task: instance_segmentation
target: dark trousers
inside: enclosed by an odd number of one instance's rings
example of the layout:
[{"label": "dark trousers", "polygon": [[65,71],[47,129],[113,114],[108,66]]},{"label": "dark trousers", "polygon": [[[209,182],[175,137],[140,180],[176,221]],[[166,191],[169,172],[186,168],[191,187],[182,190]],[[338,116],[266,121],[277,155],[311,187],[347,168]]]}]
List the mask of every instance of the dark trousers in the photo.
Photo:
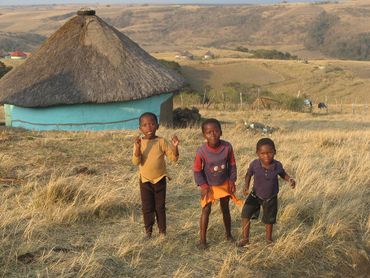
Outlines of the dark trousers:
[{"label": "dark trousers", "polygon": [[166,177],[165,177],[155,184],[148,182],[142,183],[140,180],[140,187],[142,206],[143,217],[144,219],[145,230],[147,234],[151,234],[153,226],[155,222],[155,218],[156,216],[158,228],[160,233],[166,233],[166,214],[165,209],[166,187]]}]

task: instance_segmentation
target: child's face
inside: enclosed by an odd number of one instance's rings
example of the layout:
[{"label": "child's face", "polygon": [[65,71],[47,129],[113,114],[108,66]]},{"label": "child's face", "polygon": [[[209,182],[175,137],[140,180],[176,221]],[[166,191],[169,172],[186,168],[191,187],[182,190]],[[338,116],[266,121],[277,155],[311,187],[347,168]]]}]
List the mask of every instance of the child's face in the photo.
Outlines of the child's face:
[{"label": "child's face", "polygon": [[210,147],[216,147],[218,146],[220,142],[220,138],[222,134],[222,132],[218,125],[214,123],[209,123],[204,126],[203,135],[207,142]]},{"label": "child's face", "polygon": [[270,165],[274,159],[275,151],[273,147],[269,145],[263,145],[259,147],[257,151],[257,155],[260,161],[265,165]]},{"label": "child's face", "polygon": [[150,116],[145,116],[141,118],[139,130],[143,133],[145,139],[151,139],[155,138],[155,135],[156,131],[158,128],[159,127],[154,118]]}]

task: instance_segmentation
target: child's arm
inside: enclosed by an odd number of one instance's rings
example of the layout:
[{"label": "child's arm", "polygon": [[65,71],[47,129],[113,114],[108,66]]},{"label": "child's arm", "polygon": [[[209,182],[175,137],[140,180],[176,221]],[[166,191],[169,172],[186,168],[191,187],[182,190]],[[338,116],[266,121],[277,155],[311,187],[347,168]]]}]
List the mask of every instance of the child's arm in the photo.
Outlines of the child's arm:
[{"label": "child's arm", "polygon": [[229,182],[228,186],[229,193],[233,194],[236,190],[236,186],[235,184],[237,177],[237,170],[235,158],[232,146],[230,144],[230,152],[228,157],[229,175]]},{"label": "child's arm", "polygon": [[203,196],[208,195],[209,191],[209,187],[210,188],[205,177],[204,171],[203,168],[203,162],[201,156],[197,153],[194,161],[193,168],[194,178],[195,182],[199,187],[201,191],[202,197],[203,199]]},{"label": "child's arm", "polygon": [[175,162],[178,160],[179,154],[178,148],[179,140],[176,135],[174,135],[171,140],[172,144],[170,144],[167,140],[163,139],[162,149],[165,154],[168,158],[170,160],[174,162]]},{"label": "child's arm", "polygon": [[134,143],[134,150],[133,154],[132,161],[134,165],[139,165],[141,161],[141,139],[139,135],[135,140]]},{"label": "child's arm", "polygon": [[286,181],[289,182],[290,186],[294,189],[296,185],[296,181],[290,176],[288,175],[283,167],[283,166],[279,161],[278,166],[278,175]]},{"label": "child's arm", "polygon": [[245,183],[243,191],[243,192],[246,197],[249,193],[249,189],[251,180],[251,178],[254,174],[254,170],[252,169],[254,169],[253,164],[255,162],[251,162],[253,163],[250,163],[249,167],[245,176]]},{"label": "child's arm", "polygon": [[244,196],[247,196],[249,194],[249,190],[251,178],[251,176],[247,173],[245,177],[245,185],[243,191]]}]

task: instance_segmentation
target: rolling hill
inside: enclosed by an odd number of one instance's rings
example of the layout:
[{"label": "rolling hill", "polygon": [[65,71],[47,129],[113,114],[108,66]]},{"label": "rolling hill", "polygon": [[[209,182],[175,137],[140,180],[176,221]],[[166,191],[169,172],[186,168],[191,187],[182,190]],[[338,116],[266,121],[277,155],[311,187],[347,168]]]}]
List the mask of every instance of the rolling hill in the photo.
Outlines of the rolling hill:
[{"label": "rolling hill", "polygon": [[[308,58],[321,58],[332,54],[341,55],[332,49],[337,43],[347,43],[342,39],[347,37],[357,43],[365,42],[370,30],[370,4],[366,1],[344,1],[344,2],[321,4],[287,4],[265,5],[104,5],[94,4],[90,7],[96,9],[98,15],[132,38],[149,51],[164,51],[194,48],[199,46],[223,48],[232,48],[241,45],[253,48],[275,48]],[[0,7],[0,25],[3,32],[13,33],[20,32],[36,33],[46,37],[58,28],[82,6],[76,5],[54,5],[49,6]],[[323,13],[336,19],[330,25],[322,29],[320,19]],[[324,44],[320,44],[321,40],[317,41],[317,31],[320,39],[327,39]],[[307,48],[308,36],[313,36]],[[312,41],[317,43],[312,48]],[[31,42],[29,48],[35,47]]]}]

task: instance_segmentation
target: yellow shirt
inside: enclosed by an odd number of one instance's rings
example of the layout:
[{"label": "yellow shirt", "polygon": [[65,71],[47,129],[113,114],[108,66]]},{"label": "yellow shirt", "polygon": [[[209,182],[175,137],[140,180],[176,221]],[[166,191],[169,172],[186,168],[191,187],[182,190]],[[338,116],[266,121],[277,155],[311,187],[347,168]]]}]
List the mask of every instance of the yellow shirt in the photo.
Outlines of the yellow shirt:
[{"label": "yellow shirt", "polygon": [[166,169],[166,165],[164,157],[165,155],[172,161],[176,162],[178,159],[178,155],[175,154],[175,149],[168,141],[161,137],[158,137],[153,139],[141,139],[141,156],[136,158],[135,153],[135,146],[133,154],[132,161],[134,165],[139,165],[139,169],[141,182],[150,182],[154,184],[161,180],[163,177],[167,176]]}]

